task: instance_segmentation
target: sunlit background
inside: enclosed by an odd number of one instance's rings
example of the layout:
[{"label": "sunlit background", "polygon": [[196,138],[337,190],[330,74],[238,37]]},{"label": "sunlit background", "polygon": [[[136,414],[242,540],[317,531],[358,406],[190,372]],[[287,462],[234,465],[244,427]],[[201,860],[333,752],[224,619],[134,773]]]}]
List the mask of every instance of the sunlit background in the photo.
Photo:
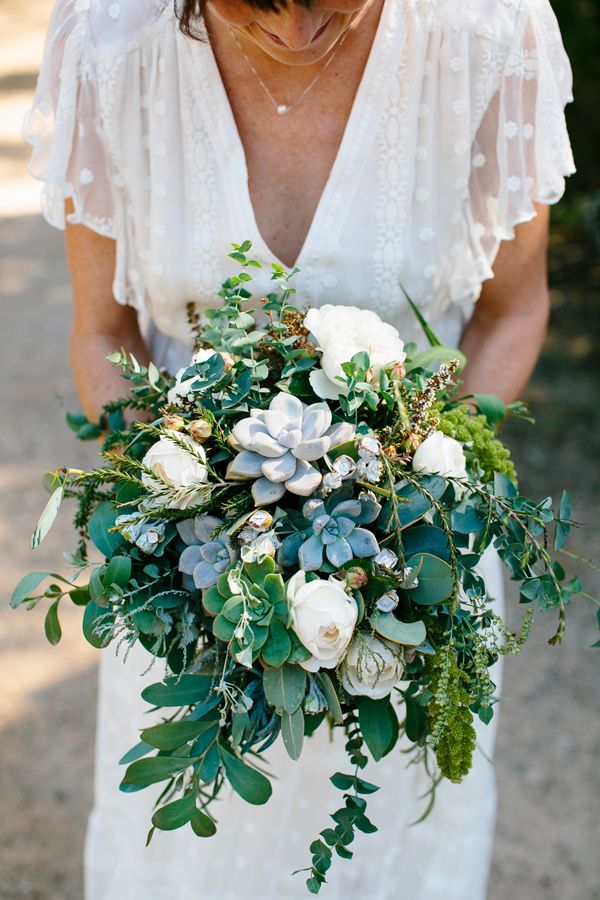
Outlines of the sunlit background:
[{"label": "sunlit background", "polygon": [[[2,374],[0,421],[0,583],[3,598],[0,619],[0,899],[82,900],[82,840],[92,794],[96,654],[79,634],[80,609],[63,607],[64,639],[57,649],[44,640],[42,614],[8,610],[10,590],[25,572],[55,567],[63,549],[74,544],[67,509],[45,544],[33,555],[28,539],[45,500],[39,473],[63,464],[84,465],[92,461],[95,447],[77,444],[63,424],[65,411],[78,409],[66,355],[71,303],[61,235],[44,224],[39,215],[38,186],[25,172],[27,153],[18,132],[33,90],[51,4],[48,0],[0,0],[0,355]],[[570,611],[567,635],[561,650],[546,646],[554,622],[540,620],[524,656],[507,662],[497,760],[500,800],[498,834],[489,900],[594,900],[600,897],[599,828],[600,650],[591,650],[597,621],[592,606],[579,603]],[[600,292],[600,182],[597,157],[600,138],[597,98],[600,85],[600,5],[597,0],[561,0],[555,4],[575,69],[577,104],[568,112],[579,172],[570,184],[568,197],[555,212],[550,259],[553,313],[547,347],[527,396],[538,421],[536,432],[520,424],[507,428],[525,491],[539,497],[568,485],[574,495],[576,518],[587,526],[576,533],[571,550],[600,561],[600,379],[599,354]],[[590,593],[600,595],[600,577],[577,564]],[[513,594],[510,622],[517,627],[522,613]]]}]

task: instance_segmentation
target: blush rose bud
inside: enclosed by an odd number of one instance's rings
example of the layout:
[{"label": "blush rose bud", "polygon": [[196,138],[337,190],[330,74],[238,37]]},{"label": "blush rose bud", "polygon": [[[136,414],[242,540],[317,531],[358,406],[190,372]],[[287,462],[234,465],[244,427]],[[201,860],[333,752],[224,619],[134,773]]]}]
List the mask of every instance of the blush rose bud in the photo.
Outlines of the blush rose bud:
[{"label": "blush rose bud", "polygon": [[405,366],[401,363],[397,363],[393,369],[393,375],[399,378],[404,378],[406,374],[406,370]]},{"label": "blush rose bud", "polygon": [[177,415],[165,415],[163,418],[163,423],[164,427],[170,430],[178,432],[184,430],[186,423],[182,416]]},{"label": "blush rose bud", "polygon": [[347,584],[351,589],[356,590],[362,588],[367,584],[368,578],[366,573],[361,567],[352,567],[345,572],[345,579]]},{"label": "blush rose bud", "polygon": [[201,443],[209,439],[212,434],[212,426],[204,419],[194,420],[189,426],[188,429],[189,434],[197,441]]},{"label": "blush rose bud", "polygon": [[235,363],[234,357],[230,354],[226,352],[221,352],[220,354],[224,362],[225,366],[225,371],[228,372],[234,367]]}]

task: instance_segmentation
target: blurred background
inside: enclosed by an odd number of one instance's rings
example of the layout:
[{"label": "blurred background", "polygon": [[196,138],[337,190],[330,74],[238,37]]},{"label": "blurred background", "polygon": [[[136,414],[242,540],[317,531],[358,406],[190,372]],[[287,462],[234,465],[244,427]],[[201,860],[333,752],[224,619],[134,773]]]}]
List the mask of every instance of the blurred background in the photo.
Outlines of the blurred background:
[{"label": "blurred background", "polygon": [[[10,612],[7,598],[24,572],[55,567],[63,549],[74,545],[67,511],[35,557],[28,548],[30,534],[45,501],[38,474],[64,464],[84,467],[94,459],[95,447],[78,443],[61,423],[67,411],[79,408],[69,374],[67,351],[71,299],[61,235],[44,224],[39,214],[38,185],[24,172],[28,153],[19,136],[20,124],[34,88],[51,0],[0,0],[0,354],[3,388],[0,392],[0,585],[3,601],[0,607],[0,899],[82,900],[82,839],[91,802],[97,654],[79,636],[80,610],[63,608],[64,639],[57,649],[45,643],[41,613]],[[522,657],[507,660],[496,765],[501,809],[489,900],[596,900],[600,899],[599,826],[600,650],[591,650],[596,624],[593,607],[580,601],[570,609],[567,633],[561,650],[547,646],[554,622],[539,622]],[[578,529],[570,550],[600,562],[600,179],[598,155],[600,144],[600,0],[553,0],[575,73],[576,103],[567,111],[579,173],[569,183],[567,196],[554,211],[550,258],[553,312],[546,348],[526,397],[538,422],[536,430],[513,422],[506,432],[518,464],[525,493],[541,497],[567,486],[573,493]],[[577,563],[589,592],[600,597],[600,577]],[[522,614],[513,592],[509,623],[517,628]]]}]

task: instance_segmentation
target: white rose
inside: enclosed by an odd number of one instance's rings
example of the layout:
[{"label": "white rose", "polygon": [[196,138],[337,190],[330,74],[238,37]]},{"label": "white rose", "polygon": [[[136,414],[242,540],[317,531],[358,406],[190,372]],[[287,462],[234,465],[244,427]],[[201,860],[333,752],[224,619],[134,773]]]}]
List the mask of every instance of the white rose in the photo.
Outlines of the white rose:
[{"label": "white rose", "polygon": [[172,432],[177,439],[190,447],[191,454],[166,435],[150,448],[143,459],[143,464],[157,474],[157,480],[147,473],[142,474],[143,485],[151,492],[159,495],[165,488],[165,483],[173,489],[169,496],[165,505],[174,509],[186,509],[199,503],[204,495],[208,474],[206,464],[206,454],[203,447],[188,436]]},{"label": "white rose", "polygon": [[175,375],[176,383],[169,391],[167,395],[168,403],[177,405],[182,401],[188,398],[190,391],[190,386],[196,378],[196,375],[184,380],[183,376],[187,369],[194,365],[205,362],[215,355],[216,351],[212,349],[200,349],[193,357],[189,365],[179,370]]},{"label": "white rose", "polygon": [[438,474],[445,476],[459,478],[467,478],[466,461],[462,445],[456,440],[445,435],[439,431],[435,431],[419,446],[413,458],[412,466],[414,471],[423,474]]},{"label": "white rose", "polygon": [[333,669],[341,659],[352,637],[358,616],[358,608],[355,600],[347,595],[340,582],[318,579],[307,582],[305,572],[300,570],[288,581],[287,594],[291,609],[292,628],[302,643],[312,654],[312,658],[300,664],[309,671],[316,672],[321,668]]},{"label": "white rose", "polygon": [[404,666],[400,648],[367,632],[361,632],[356,634],[351,642],[341,668],[341,682],[346,691],[353,696],[366,696],[376,701],[388,696],[403,674]]},{"label": "white rose", "polygon": [[326,305],[320,308],[310,309],[304,320],[305,327],[310,331],[322,353],[321,368],[313,370],[310,375],[310,382],[317,396],[324,399],[336,399],[347,391],[347,386],[336,378],[345,378],[341,364],[349,362],[356,353],[364,351],[368,353],[374,374],[378,374],[381,369],[392,363],[402,363],[405,359],[404,344],[395,328],[383,322],[374,312],[351,306]]}]

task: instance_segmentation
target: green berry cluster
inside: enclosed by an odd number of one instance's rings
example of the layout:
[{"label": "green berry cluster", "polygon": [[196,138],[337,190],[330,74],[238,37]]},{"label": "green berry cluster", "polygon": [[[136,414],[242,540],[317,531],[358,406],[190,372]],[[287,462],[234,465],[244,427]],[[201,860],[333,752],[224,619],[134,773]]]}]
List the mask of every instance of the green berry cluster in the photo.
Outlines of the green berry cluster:
[{"label": "green berry cluster", "polygon": [[465,684],[465,675],[460,669],[453,653],[449,652],[436,657],[432,662],[432,677],[430,687],[433,696],[427,708],[428,715],[431,721],[432,735],[436,735],[434,746],[438,766],[442,775],[454,783],[459,783],[471,769],[472,759],[476,744],[476,735],[473,725],[473,716],[470,709],[470,696]]},{"label": "green berry cluster", "polygon": [[492,480],[494,472],[500,472],[516,484],[516,472],[510,457],[509,451],[493,434],[489,428],[485,415],[473,415],[466,406],[459,406],[441,413],[439,420],[439,429],[447,436],[454,438],[464,445],[467,454],[476,460],[484,474],[484,481]]}]

